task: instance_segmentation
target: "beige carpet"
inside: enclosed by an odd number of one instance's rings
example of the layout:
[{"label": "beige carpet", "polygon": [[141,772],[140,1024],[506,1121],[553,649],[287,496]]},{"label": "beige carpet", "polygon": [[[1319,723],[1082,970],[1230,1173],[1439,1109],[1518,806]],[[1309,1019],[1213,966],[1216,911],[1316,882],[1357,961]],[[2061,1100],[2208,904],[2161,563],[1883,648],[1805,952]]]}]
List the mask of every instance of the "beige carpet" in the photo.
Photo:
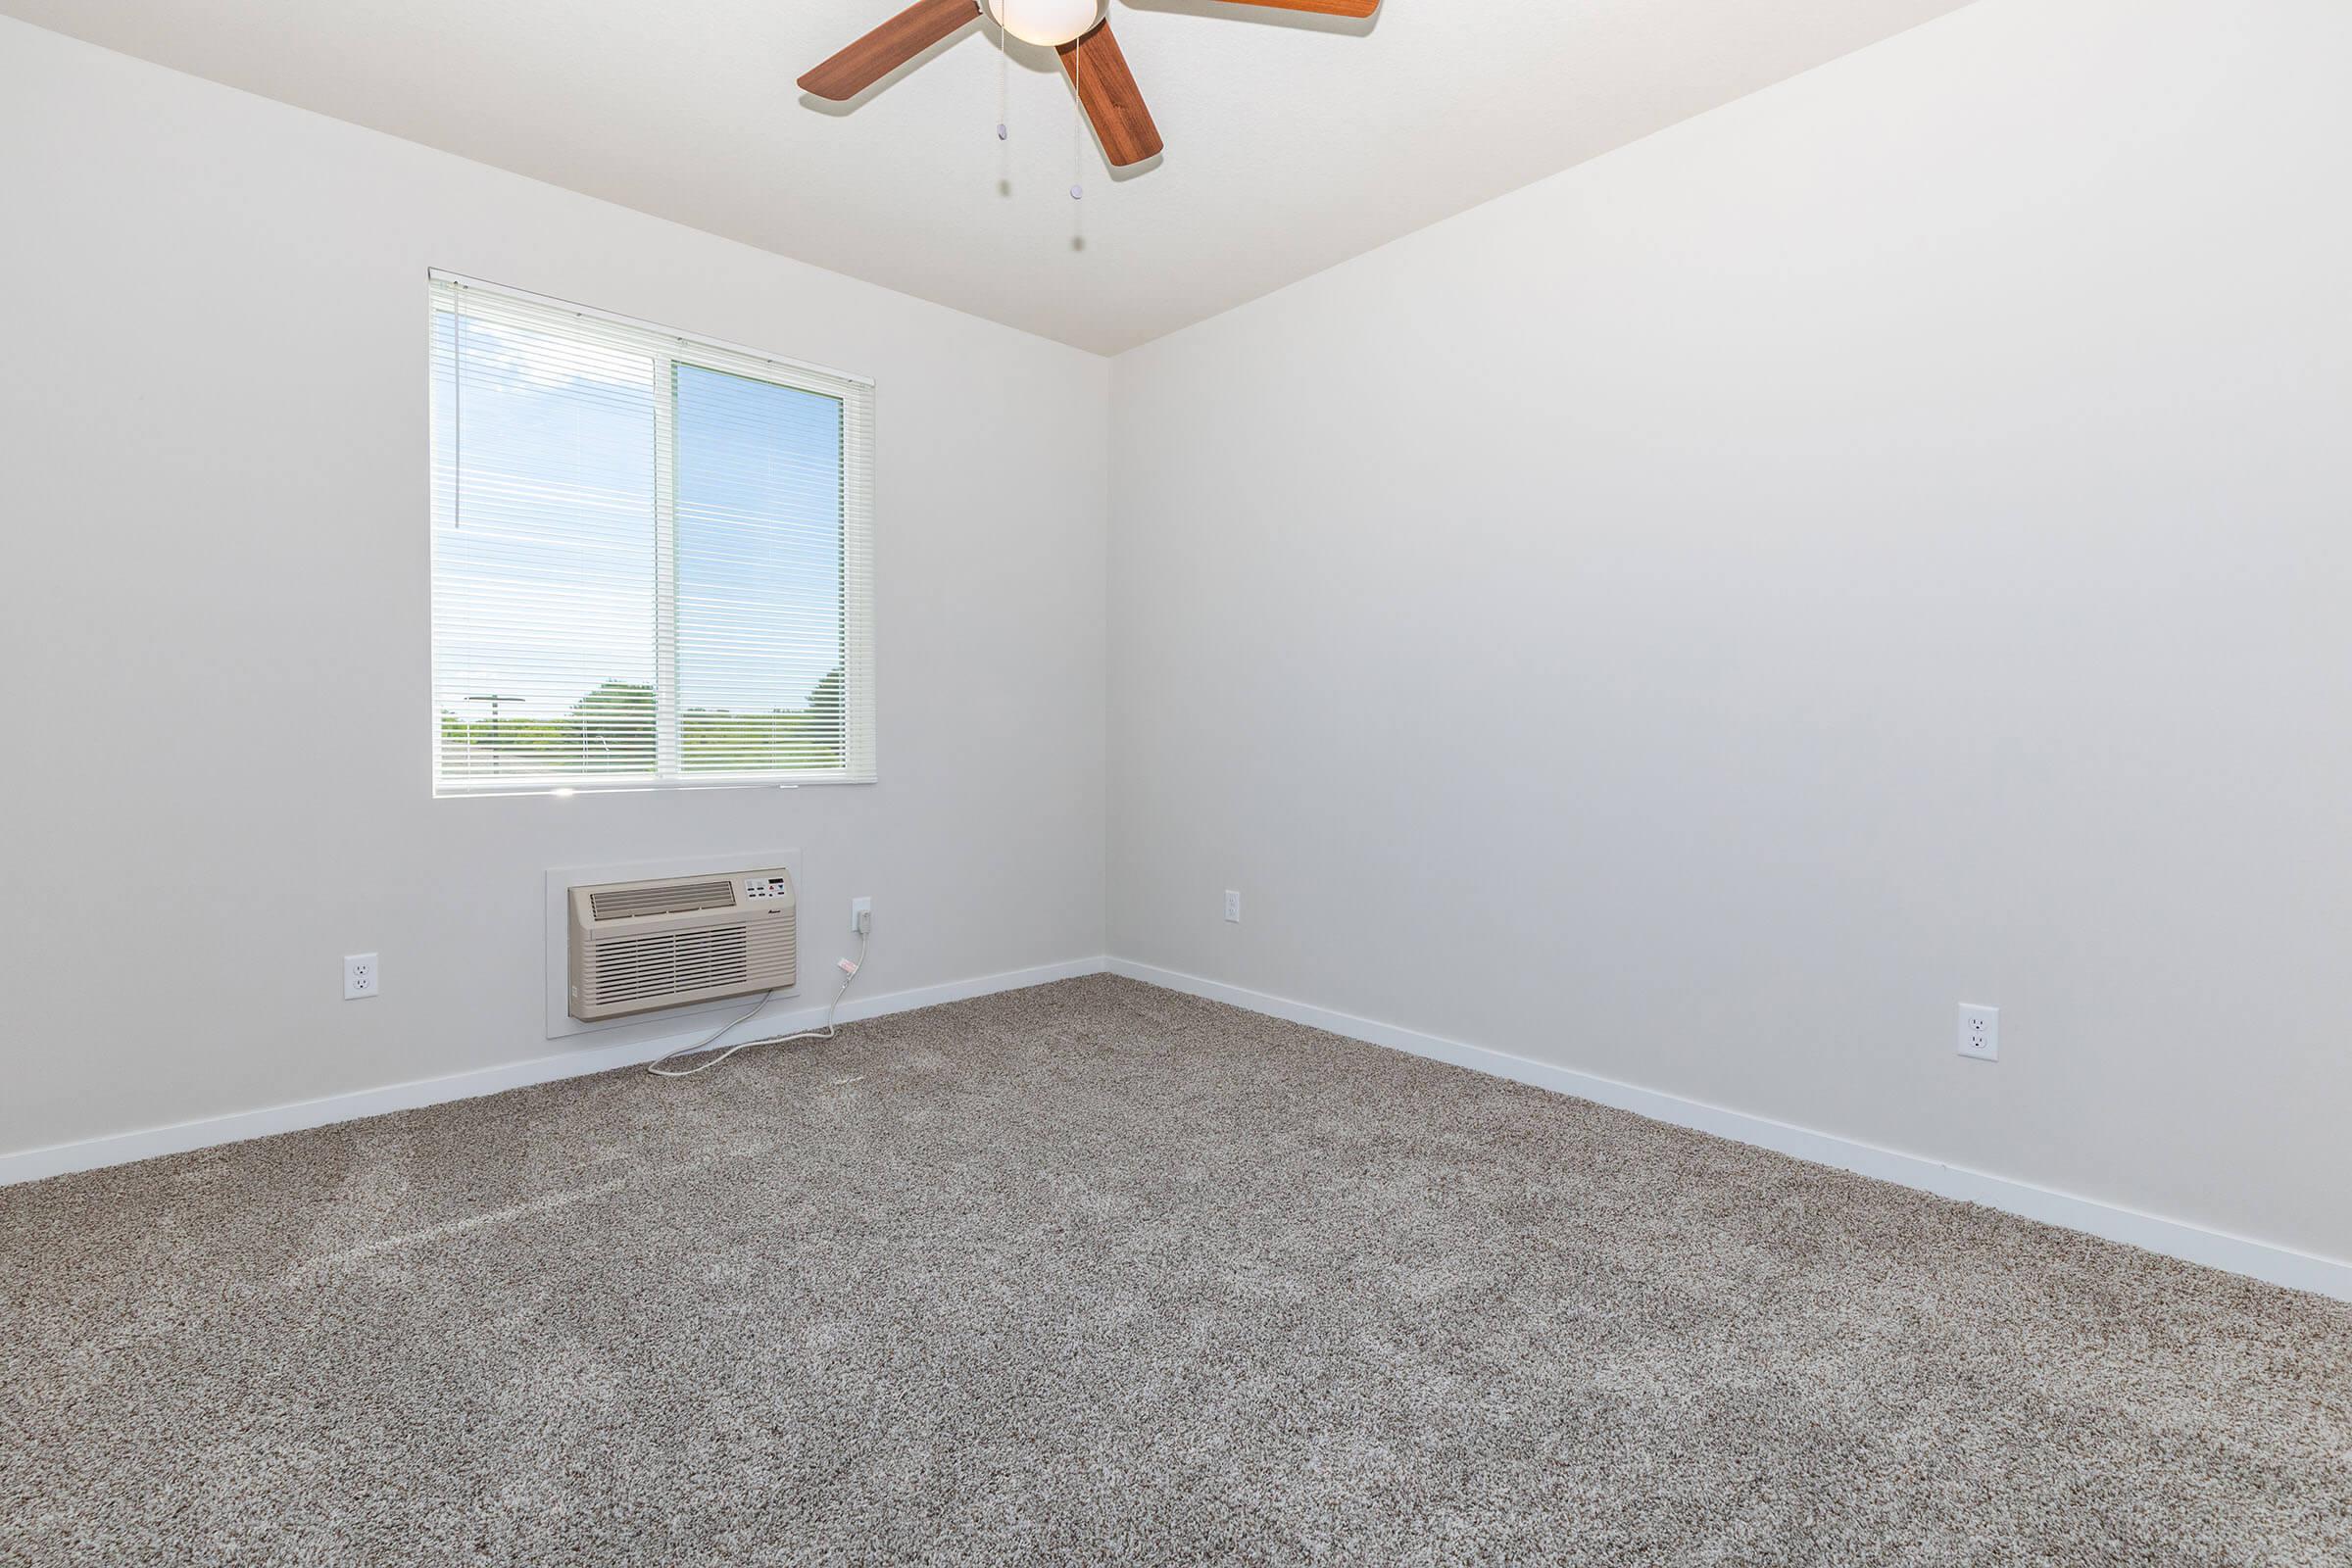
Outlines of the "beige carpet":
[{"label": "beige carpet", "polygon": [[1681,1564],[2352,1564],[2352,1310],[1115,979],[1097,978],[875,1021],[825,1047],[758,1051],[687,1083],[609,1075],[0,1192],[0,1563],[46,1565],[1322,1562]]}]

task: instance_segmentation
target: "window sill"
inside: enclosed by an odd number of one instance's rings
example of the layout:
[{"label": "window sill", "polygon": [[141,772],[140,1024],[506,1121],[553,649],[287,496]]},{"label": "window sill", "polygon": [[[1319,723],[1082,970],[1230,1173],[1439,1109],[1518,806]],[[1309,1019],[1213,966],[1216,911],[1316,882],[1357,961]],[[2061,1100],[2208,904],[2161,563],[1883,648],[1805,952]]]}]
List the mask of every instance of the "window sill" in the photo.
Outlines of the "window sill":
[{"label": "window sill", "polygon": [[462,799],[695,792],[742,790],[794,790],[805,786],[819,787],[872,785],[878,781],[874,776],[821,775],[788,778],[591,779],[529,778],[492,779],[459,782],[436,781],[432,792],[435,799]]}]

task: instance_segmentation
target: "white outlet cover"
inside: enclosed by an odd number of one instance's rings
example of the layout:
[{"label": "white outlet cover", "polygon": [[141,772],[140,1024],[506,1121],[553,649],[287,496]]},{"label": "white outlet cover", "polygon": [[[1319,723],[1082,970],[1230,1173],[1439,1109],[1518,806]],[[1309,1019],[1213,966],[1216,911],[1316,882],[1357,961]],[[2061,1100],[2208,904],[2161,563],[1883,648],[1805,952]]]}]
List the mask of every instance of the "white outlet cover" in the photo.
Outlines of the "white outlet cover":
[{"label": "white outlet cover", "polygon": [[1999,1055],[1998,1008],[1987,1005],[1963,1004],[1959,1005],[1957,1048],[1960,1055],[1976,1060],[1996,1061]]},{"label": "white outlet cover", "polygon": [[1242,917],[1241,910],[1241,895],[1238,891],[1226,890],[1224,894],[1223,918],[1228,922],[1239,923]]},{"label": "white outlet cover", "polygon": [[344,1000],[358,1000],[374,997],[380,993],[380,965],[377,956],[373,954],[346,956],[344,973]]}]

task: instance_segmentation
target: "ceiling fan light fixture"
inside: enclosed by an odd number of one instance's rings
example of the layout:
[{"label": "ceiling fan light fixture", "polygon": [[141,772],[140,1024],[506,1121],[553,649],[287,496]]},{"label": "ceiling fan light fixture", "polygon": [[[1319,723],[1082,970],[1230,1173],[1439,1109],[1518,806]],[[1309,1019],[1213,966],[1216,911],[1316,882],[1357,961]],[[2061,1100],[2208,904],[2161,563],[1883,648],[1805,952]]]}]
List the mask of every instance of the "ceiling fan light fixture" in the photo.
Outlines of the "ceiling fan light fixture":
[{"label": "ceiling fan light fixture", "polygon": [[1055,48],[1073,41],[1092,29],[1101,15],[1102,0],[986,0],[988,14],[1012,37],[1040,47]]}]

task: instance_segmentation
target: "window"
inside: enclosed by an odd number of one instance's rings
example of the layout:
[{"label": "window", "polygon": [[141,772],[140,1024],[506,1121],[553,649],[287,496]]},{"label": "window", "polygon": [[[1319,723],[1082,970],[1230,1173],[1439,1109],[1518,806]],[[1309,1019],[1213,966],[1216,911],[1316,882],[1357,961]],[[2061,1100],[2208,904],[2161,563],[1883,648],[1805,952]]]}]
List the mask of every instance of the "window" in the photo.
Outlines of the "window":
[{"label": "window", "polygon": [[434,272],[430,278],[434,767],[438,793],[805,781],[865,782],[874,779],[869,488],[871,383]]}]

